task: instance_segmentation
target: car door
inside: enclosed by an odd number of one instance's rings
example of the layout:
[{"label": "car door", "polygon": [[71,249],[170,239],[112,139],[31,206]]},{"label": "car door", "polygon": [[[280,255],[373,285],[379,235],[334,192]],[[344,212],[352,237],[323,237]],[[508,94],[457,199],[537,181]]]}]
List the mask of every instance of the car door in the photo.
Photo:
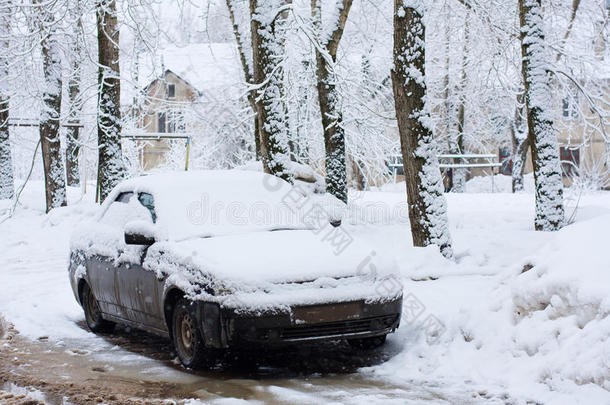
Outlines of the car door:
[{"label": "car door", "polygon": [[116,290],[115,275],[116,277],[115,259],[109,252],[120,252],[122,248],[122,244],[119,238],[119,230],[123,227],[125,222],[129,217],[129,209],[127,205],[134,193],[132,192],[124,192],[119,194],[106,211],[96,226],[100,229],[93,230],[98,235],[104,235],[104,240],[95,242],[108,247],[108,254],[106,255],[99,252],[88,258],[86,264],[89,281],[90,286],[98,302],[102,312],[113,316],[122,317],[122,312],[118,300],[118,294]]},{"label": "car door", "polygon": [[[144,269],[143,264],[148,249],[144,246],[131,246],[126,248],[131,250],[129,254],[138,256],[138,263],[121,263],[116,269],[116,282],[119,298],[118,300],[127,318],[138,324],[161,330],[165,329],[163,314],[163,304],[160,300],[162,289],[162,280],[158,279],[155,272]],[[141,206],[147,210],[150,215],[147,219],[155,224],[157,217],[154,204],[154,197],[147,193],[138,193],[137,199]]]}]

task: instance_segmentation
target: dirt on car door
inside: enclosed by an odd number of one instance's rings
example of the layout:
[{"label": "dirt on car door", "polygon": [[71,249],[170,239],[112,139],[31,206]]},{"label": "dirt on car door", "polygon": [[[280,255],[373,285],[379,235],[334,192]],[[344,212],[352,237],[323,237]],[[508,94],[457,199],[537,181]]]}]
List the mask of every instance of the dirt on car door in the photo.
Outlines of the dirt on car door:
[{"label": "dirt on car door", "polygon": [[[163,304],[161,300],[163,288],[162,281],[158,279],[154,272],[144,269],[141,264],[122,264],[116,268],[116,280],[120,303],[123,311],[125,311],[128,319],[155,329],[164,330],[165,326],[163,311]],[[145,254],[145,250],[142,254],[142,259]]]},{"label": "dirt on car door", "polygon": [[115,284],[116,271],[113,259],[97,255],[87,259],[87,270],[90,287],[100,306],[100,310],[104,313],[121,317],[121,309],[117,299],[116,282]]}]

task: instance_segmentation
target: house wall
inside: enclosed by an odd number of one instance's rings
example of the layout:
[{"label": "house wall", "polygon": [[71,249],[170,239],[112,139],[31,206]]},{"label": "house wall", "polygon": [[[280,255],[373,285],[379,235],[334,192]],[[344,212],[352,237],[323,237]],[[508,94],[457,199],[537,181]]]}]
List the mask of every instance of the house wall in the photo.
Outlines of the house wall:
[{"label": "house wall", "polygon": [[[599,116],[593,111],[588,102],[584,97],[579,97],[579,102],[578,109],[584,113],[584,117],[578,116],[573,117],[568,109],[568,117],[564,116],[563,111],[563,106],[558,106],[557,110],[561,112],[557,118],[555,123],[559,133],[558,139],[561,146],[579,150],[579,167],[582,173],[587,173],[596,172],[600,174],[608,176],[609,169],[606,165],[606,156],[607,146],[602,134],[598,131],[594,129],[600,126]],[[610,135],[610,123],[606,119],[605,132]],[[568,178],[563,180],[567,185],[571,184],[572,179]],[[606,95],[610,94],[610,81],[608,81]],[[610,95],[605,98],[605,104],[610,105]]]},{"label": "house wall", "polygon": [[[163,77],[155,80],[146,89],[146,95],[147,99],[146,106],[141,115],[139,125],[145,132],[152,133],[164,133],[169,134],[168,129],[168,124],[170,120],[170,115],[174,112],[185,112],[197,98],[197,91],[189,83],[170,71],[166,71]],[[143,170],[147,171],[163,165],[166,161],[167,156],[170,150],[170,141],[166,139],[162,139],[157,141],[139,141],[141,149],[140,156],[140,164]],[[160,128],[159,123],[159,113],[166,113],[166,128]],[[169,97],[168,88],[171,83],[175,86],[175,92],[174,97]],[[174,132],[180,131],[177,127]]]}]

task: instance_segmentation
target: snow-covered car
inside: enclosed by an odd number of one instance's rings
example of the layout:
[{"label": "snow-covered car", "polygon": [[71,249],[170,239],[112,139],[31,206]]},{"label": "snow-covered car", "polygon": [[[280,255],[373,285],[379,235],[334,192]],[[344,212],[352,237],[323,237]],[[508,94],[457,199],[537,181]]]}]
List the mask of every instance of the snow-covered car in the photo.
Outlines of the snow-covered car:
[{"label": "snow-covered car", "polygon": [[95,220],[82,226],[72,236],[69,272],[72,289],[85,314],[87,324],[93,332],[109,332],[119,323],[171,338],[178,356],[186,367],[209,365],[222,349],[255,344],[272,345],[343,339],[360,348],[378,347],[399,326],[402,303],[402,288],[375,252],[358,242],[341,226],[329,226],[332,210],[343,204],[328,196],[312,196],[282,180],[262,173],[239,171],[203,171],[148,175],[122,182],[108,196]]}]

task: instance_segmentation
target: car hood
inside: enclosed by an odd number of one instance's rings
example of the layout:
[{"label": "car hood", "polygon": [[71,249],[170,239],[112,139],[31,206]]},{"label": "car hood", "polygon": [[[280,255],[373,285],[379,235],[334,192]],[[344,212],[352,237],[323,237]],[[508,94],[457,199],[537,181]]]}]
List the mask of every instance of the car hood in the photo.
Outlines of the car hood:
[{"label": "car hood", "polygon": [[317,230],[282,230],[192,239],[178,242],[162,242],[151,246],[146,261],[160,267],[165,263],[171,263],[174,268],[182,267],[201,272],[228,288],[238,287],[242,285],[301,283],[327,278],[335,279],[358,276],[369,279],[381,277],[395,271],[397,266],[392,259],[377,253],[379,250],[356,237],[343,227],[336,228],[330,226]]}]

